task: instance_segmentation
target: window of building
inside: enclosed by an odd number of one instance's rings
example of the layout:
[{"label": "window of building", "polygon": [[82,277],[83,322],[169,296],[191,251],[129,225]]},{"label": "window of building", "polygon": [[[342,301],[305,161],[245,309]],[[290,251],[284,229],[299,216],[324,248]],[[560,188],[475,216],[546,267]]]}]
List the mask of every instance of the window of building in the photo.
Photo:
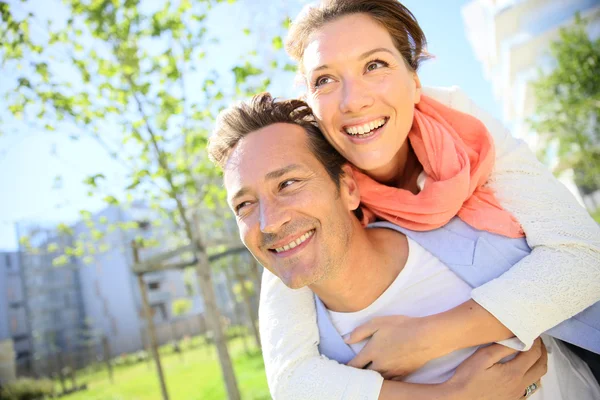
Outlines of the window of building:
[{"label": "window of building", "polygon": [[148,284],[148,288],[151,290],[156,290],[160,289],[160,282],[152,282]]},{"label": "window of building", "polygon": [[147,220],[138,220],[140,221],[136,221],[139,229],[146,231],[150,229],[151,225],[149,221]]},{"label": "window of building", "polygon": [[10,254],[5,254],[5,264],[7,268],[11,268],[11,260],[12,262]]}]

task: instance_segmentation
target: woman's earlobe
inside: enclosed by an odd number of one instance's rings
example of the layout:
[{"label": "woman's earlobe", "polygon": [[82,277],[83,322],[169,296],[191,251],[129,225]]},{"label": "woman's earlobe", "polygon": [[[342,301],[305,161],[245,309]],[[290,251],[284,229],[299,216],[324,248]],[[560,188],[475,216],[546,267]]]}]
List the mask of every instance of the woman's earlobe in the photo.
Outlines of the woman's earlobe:
[{"label": "woman's earlobe", "polygon": [[414,104],[418,104],[420,101],[422,92],[422,88],[420,80],[416,72],[414,72],[414,78],[416,87],[415,89]]}]

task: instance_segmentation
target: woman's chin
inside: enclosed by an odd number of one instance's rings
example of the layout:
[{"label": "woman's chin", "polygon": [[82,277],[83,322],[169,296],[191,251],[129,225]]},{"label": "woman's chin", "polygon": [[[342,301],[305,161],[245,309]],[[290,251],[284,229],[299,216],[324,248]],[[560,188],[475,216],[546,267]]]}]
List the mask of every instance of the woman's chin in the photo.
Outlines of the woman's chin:
[{"label": "woman's chin", "polygon": [[378,173],[383,172],[391,168],[391,160],[386,161],[385,158],[383,161],[381,157],[367,158],[355,158],[353,161],[351,156],[346,158],[355,166],[369,175],[373,174],[377,175]]}]

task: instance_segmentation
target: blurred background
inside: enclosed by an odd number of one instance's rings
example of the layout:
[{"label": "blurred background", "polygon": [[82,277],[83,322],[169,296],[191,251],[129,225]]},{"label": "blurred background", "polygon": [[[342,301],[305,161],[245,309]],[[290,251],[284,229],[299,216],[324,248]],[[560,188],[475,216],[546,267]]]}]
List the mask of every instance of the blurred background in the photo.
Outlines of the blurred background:
[{"label": "blurred background", "polygon": [[[266,89],[279,97],[298,97],[304,90],[295,77],[296,68],[281,47],[291,20],[309,1],[224,0],[0,0],[0,386],[0,398],[18,399],[53,393],[71,399],[269,399],[259,342],[257,313],[261,268],[240,245],[235,224],[225,203],[220,174],[206,158],[206,142],[219,109]],[[482,108],[504,122],[515,136],[524,140],[600,223],[600,5],[597,0],[408,0],[403,2],[416,16],[429,40],[428,51],[436,57],[424,63],[418,75],[425,86],[459,86]]]}]

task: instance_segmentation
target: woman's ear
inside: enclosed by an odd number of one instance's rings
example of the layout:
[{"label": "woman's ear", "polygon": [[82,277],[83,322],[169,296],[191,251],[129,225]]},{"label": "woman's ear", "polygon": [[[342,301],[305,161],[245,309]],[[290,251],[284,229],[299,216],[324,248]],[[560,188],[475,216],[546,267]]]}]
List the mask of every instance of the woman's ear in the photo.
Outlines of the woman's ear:
[{"label": "woman's ear", "polygon": [[420,102],[421,96],[421,91],[422,87],[421,84],[420,79],[416,71],[412,72],[413,76],[413,79],[415,83],[415,87],[414,104],[418,104]]},{"label": "woman's ear", "polygon": [[340,179],[340,195],[344,197],[348,206],[349,210],[352,211],[358,208],[360,204],[360,191],[357,183],[355,179],[353,170],[350,164],[346,164],[342,167],[343,173]]}]

